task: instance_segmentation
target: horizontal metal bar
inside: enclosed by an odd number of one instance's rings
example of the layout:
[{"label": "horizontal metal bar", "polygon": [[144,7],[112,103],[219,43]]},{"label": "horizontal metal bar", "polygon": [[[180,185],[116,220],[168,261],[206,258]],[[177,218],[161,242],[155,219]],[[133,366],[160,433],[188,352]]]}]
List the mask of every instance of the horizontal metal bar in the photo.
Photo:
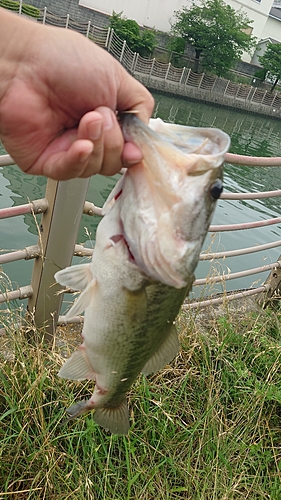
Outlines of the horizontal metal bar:
[{"label": "horizontal metal bar", "polygon": [[276,242],[272,242],[267,244],[258,245],[253,247],[249,247],[235,250],[218,252],[214,253],[201,253],[200,256],[200,261],[212,260],[217,259],[230,257],[244,255],[261,251],[266,250],[280,246],[281,246],[281,240],[277,240]]},{"label": "horizontal metal bar", "polygon": [[77,244],[75,245],[74,254],[76,256],[92,256],[93,252],[94,249],[90,248],[86,248],[82,245]]},{"label": "horizontal metal bar", "polygon": [[193,302],[188,303],[184,303],[182,307],[185,309],[193,309],[199,307],[207,307],[213,305],[217,305],[225,302],[226,301],[231,301],[258,294],[265,292],[269,289],[269,285],[263,285],[263,286],[253,289],[231,294],[226,294],[222,296],[211,299]]},{"label": "horizontal metal bar", "polygon": [[263,221],[258,221],[247,223],[236,224],[224,225],[211,225],[209,228],[209,232],[215,232],[232,231],[237,230],[254,229],[254,228],[267,226],[277,224],[281,222],[281,217],[277,217],[272,219],[267,219]]},{"label": "horizontal metal bar", "polygon": [[48,202],[46,198],[42,198],[44,199],[35,200],[27,204],[19,205],[20,206],[9,207],[0,209],[0,219],[8,218],[16,216],[23,215],[31,213],[38,214],[46,212],[48,208]]},{"label": "horizontal metal bar", "polygon": [[19,289],[4,293],[5,294],[0,294],[0,303],[9,302],[7,301],[18,300],[16,299],[22,300],[32,296],[33,292],[31,285],[26,285],[28,286],[20,287]]},{"label": "horizontal metal bar", "polygon": [[274,190],[276,191],[271,191],[259,192],[251,193],[247,192],[243,193],[232,193],[228,192],[224,193],[221,194],[220,199],[229,200],[237,200],[256,199],[276,197],[277,197],[281,196],[281,190]]},{"label": "horizontal metal bar", "polygon": [[5,155],[0,155],[0,166],[6,166],[10,165],[15,164],[15,162],[11,157],[11,156],[7,154]]},{"label": "horizontal metal bar", "polygon": [[95,206],[93,203],[86,201],[84,205],[83,213],[91,216],[96,215],[101,216],[102,214],[102,208]]},{"label": "horizontal metal bar", "polygon": [[195,286],[210,284],[217,283],[230,280],[248,276],[268,271],[273,269],[280,268],[281,268],[281,261],[279,261],[272,264],[267,265],[234,273],[231,273],[223,275],[201,279],[195,280],[193,284]]},{"label": "horizontal metal bar", "polygon": [[281,166],[281,157],[256,157],[241,155],[238,154],[226,153],[225,157],[225,161],[229,163],[250,166]]},{"label": "horizontal metal bar", "polygon": [[24,248],[23,250],[19,250],[0,255],[0,264],[4,264],[17,261],[20,260],[28,260],[33,259],[41,255],[41,253],[39,245],[34,245]]}]

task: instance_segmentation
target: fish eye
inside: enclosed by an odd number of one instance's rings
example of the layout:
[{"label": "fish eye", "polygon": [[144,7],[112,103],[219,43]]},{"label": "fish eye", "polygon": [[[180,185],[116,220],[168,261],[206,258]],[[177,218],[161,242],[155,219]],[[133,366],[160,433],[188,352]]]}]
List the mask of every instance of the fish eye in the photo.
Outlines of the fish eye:
[{"label": "fish eye", "polygon": [[223,184],[221,180],[222,179],[218,179],[211,185],[210,190],[210,194],[213,199],[216,200],[219,198],[223,190]]}]

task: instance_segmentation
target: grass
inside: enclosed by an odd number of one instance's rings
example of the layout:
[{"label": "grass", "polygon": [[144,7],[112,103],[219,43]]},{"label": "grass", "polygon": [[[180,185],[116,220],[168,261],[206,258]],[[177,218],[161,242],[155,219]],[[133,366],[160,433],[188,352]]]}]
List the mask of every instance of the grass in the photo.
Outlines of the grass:
[{"label": "grass", "polygon": [[68,349],[64,339],[70,336],[61,329],[53,346],[46,346],[22,330],[16,332],[6,319],[6,333],[1,335],[0,374],[0,499],[95,500],[155,500],[181,499],[200,500],[281,499],[281,363],[281,314],[279,309],[244,313],[238,316],[226,307],[221,307],[216,315],[212,309],[202,321],[199,314],[182,312],[178,320],[182,350],[175,361],[160,372],[148,379],[140,375],[129,396],[132,429],[127,437],[110,435],[97,426],[89,414],[65,425],[65,407],[91,393],[92,383],[74,383],[57,378],[57,372]]}]

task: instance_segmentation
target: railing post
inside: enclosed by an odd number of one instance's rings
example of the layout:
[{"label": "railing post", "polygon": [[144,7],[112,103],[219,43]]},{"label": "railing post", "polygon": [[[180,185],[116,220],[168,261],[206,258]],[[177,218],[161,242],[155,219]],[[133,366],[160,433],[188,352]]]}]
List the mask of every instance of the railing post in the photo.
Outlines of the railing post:
[{"label": "railing post", "polygon": [[91,21],[88,21],[88,25],[86,35],[87,38],[89,38],[89,34],[91,25]]},{"label": "railing post", "polygon": [[109,28],[107,36],[106,45],[108,52],[110,52],[112,40],[114,34],[114,30],[113,28]]},{"label": "railing post", "polygon": [[65,28],[68,29],[69,21],[69,17],[70,17],[68,13],[67,15],[66,24]]},{"label": "railing post", "polygon": [[203,71],[199,84],[198,83],[198,87],[199,89],[201,85],[205,74]]},{"label": "railing post", "polygon": [[189,78],[189,76],[191,72],[191,68],[189,68],[188,71],[187,76],[185,82],[185,84],[186,86]]},{"label": "railing post", "polygon": [[179,82],[179,84],[182,84],[183,79],[186,68],[187,67],[183,67],[183,69]]},{"label": "railing post", "polygon": [[41,256],[35,259],[31,283],[33,294],[28,303],[28,314],[30,318],[38,328],[44,328],[44,335],[47,340],[51,340],[56,328],[58,318],[63,296],[63,294],[57,294],[61,289],[60,285],[55,283],[54,274],[59,270],[71,264],[73,253],[84,205],[89,179],[75,179],[67,181],[60,181],[48,180],[46,192],[46,198],[48,199],[49,209],[43,214],[40,226],[39,243],[38,243],[41,248]]},{"label": "railing post", "polygon": [[124,40],[120,56],[119,61],[121,64],[122,62],[122,60],[124,55],[126,44],[126,40]]},{"label": "railing post", "polygon": [[171,65],[171,63],[169,62],[165,76],[165,82],[167,80],[169,72]]},{"label": "railing post", "polygon": [[47,7],[44,7],[43,21],[42,24],[45,25],[46,23],[47,9]]},{"label": "railing post", "polygon": [[19,3],[19,16],[23,15],[22,14],[22,0],[20,0]]},{"label": "railing post", "polygon": [[136,52],[134,52],[132,63],[131,68],[130,70],[132,74],[134,73],[134,69],[136,58]]},{"label": "railing post", "polygon": [[105,48],[108,48],[109,44],[110,37],[111,33],[111,29],[109,26],[107,33],[105,44]]},{"label": "railing post", "polygon": [[155,58],[153,58],[150,71],[148,81],[149,82],[152,75],[152,73],[154,66],[155,62]]}]

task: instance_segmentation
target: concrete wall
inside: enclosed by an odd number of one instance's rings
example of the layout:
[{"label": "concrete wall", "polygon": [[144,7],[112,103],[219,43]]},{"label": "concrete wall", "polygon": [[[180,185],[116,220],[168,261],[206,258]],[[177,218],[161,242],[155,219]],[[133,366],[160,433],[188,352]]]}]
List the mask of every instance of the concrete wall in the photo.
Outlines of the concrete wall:
[{"label": "concrete wall", "polygon": [[98,12],[96,12],[91,9],[80,6],[78,0],[26,0],[26,2],[42,10],[47,7],[48,12],[60,16],[66,16],[68,13],[72,19],[78,22],[86,22],[90,21],[97,26],[102,27],[106,27],[109,25],[108,16]]}]

